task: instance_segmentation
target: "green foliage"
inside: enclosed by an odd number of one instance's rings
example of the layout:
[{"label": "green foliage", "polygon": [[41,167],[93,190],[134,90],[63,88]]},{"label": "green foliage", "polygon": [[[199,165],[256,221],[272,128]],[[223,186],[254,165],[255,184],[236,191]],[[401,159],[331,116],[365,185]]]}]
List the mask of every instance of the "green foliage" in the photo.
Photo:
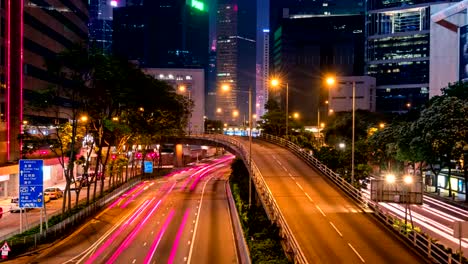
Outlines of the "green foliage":
[{"label": "green foliage", "polygon": [[278,227],[271,223],[268,219],[264,211],[262,206],[257,206],[255,202],[249,210],[248,205],[248,171],[242,160],[237,158],[233,162],[231,166],[232,171],[230,177],[230,183],[238,212],[244,229],[244,237],[245,235],[249,247],[252,263],[276,263],[280,264],[285,263],[289,263],[291,262],[287,259],[281,246]]},{"label": "green foliage", "polygon": [[285,127],[286,121],[285,116],[285,112],[281,110],[279,105],[275,99],[269,99],[265,105],[267,112],[264,116],[261,117],[262,121],[260,123],[260,128],[263,129],[264,133],[273,135],[278,136],[285,134]]},{"label": "green foliage", "polygon": [[454,97],[456,97],[461,100],[467,101],[468,99],[468,83],[466,82],[460,81],[453,83],[449,83],[447,87],[441,89],[442,91],[443,96]]}]

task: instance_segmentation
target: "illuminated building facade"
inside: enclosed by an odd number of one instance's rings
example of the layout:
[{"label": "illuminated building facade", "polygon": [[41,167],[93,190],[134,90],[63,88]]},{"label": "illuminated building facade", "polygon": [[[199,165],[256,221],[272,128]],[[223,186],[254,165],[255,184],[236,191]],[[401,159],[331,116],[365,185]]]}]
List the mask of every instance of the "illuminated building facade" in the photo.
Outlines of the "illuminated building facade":
[{"label": "illuminated building facade", "polygon": [[[4,0],[1,5],[5,23],[2,34],[2,48],[5,55],[2,61],[0,109],[0,165],[9,162],[16,162],[20,157],[20,144],[18,137],[29,122],[31,124],[40,119],[43,123],[49,120],[52,124],[54,118],[47,113],[39,113],[28,108],[28,101],[36,100],[31,92],[49,87],[54,81],[48,73],[45,64],[45,59],[50,58],[70,47],[75,43],[85,41],[89,35],[87,30],[88,16],[87,1],[83,0],[44,1],[34,0],[27,1],[21,0]],[[57,106],[66,108],[66,99],[62,105]]]},{"label": "illuminated building facade", "polygon": [[429,98],[430,40],[430,5],[449,1],[433,1],[415,0],[393,1],[371,0],[367,2],[366,31],[366,74],[375,77],[377,81],[376,98],[377,111],[398,113],[405,112],[414,107],[418,108],[427,102]]},{"label": "illuminated building facade", "polygon": [[[27,130],[29,124],[53,124],[59,119],[69,120],[66,114],[68,101],[63,97],[61,103],[51,106],[59,110],[53,113],[33,111],[30,107],[29,102],[36,100],[33,92],[48,87],[54,83],[54,79],[49,75],[45,65],[45,59],[53,57],[76,43],[85,41],[88,36],[88,4],[86,0],[2,0],[0,6],[1,10],[0,14],[2,22],[0,43],[2,51],[0,78],[1,83],[0,90],[0,198],[18,195],[18,161],[21,157],[21,146],[22,142],[18,139],[23,130]],[[54,180],[63,177],[63,170],[54,167],[46,161],[44,168],[44,184],[53,184]]]},{"label": "illuminated building facade", "polygon": [[[224,0],[218,1],[217,12],[217,74],[216,81],[217,85],[216,100],[216,119],[228,125],[247,125],[249,118],[249,89],[252,95],[251,114],[255,113],[255,102],[256,56],[256,44],[255,40],[256,28],[256,2],[244,0]],[[229,87],[228,92],[222,89],[223,85]]]},{"label": "illuminated building facade", "polygon": [[94,47],[100,50],[104,53],[109,54],[112,52],[112,11],[114,7],[123,6],[123,0],[89,0],[89,38]]},{"label": "illuminated building facade", "polygon": [[269,70],[270,74],[281,79],[281,87],[269,87],[269,97],[278,100],[285,110],[286,104],[286,82],[289,88],[288,101],[288,113],[299,112],[301,116],[301,122],[307,125],[316,125],[319,118],[317,112],[320,112],[320,121],[327,116],[325,101],[328,97],[327,90],[323,85],[323,77],[328,74],[333,74],[337,76],[361,76],[364,72],[364,25],[365,1],[333,0],[335,1],[324,0],[308,1],[294,0],[288,1],[270,0],[270,66]]},{"label": "illuminated building facade", "polygon": [[279,101],[284,110],[286,106],[286,93],[288,89],[288,113],[299,112],[302,122],[307,125],[317,125],[318,119],[323,120],[327,115],[325,102],[327,98],[328,89],[323,85],[325,76],[332,74],[336,76],[362,76],[364,69],[364,16],[360,14],[348,15],[315,15],[305,16],[301,14],[287,13],[278,24],[276,31],[270,33],[273,40],[270,49],[270,74],[280,79],[280,87],[270,87],[270,97]]}]

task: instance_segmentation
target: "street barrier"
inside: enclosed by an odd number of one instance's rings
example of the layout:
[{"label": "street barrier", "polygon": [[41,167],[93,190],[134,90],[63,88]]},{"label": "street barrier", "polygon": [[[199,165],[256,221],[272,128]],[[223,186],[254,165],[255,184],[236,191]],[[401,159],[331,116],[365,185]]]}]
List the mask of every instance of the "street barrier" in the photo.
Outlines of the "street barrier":
[{"label": "street barrier", "polygon": [[230,216],[232,220],[236,241],[237,249],[239,260],[241,264],[251,264],[250,252],[249,251],[246,240],[243,234],[243,230],[239,216],[231,190],[229,183],[226,183],[226,192],[228,199]]}]

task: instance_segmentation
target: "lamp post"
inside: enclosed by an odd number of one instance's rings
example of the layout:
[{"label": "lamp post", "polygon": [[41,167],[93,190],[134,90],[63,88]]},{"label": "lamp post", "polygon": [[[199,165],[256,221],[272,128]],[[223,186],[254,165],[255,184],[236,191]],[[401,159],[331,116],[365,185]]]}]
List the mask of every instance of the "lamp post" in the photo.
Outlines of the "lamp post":
[{"label": "lamp post", "polygon": [[[351,184],[354,185],[354,166],[355,146],[355,108],[356,88],[356,84],[354,80],[352,82],[352,136],[351,157]],[[327,77],[326,79],[326,83],[328,86],[332,86],[336,83],[336,79],[333,77]]]},{"label": "lamp post", "polygon": [[[285,134],[287,138],[288,135],[288,121],[289,117],[288,112],[288,101],[289,87],[287,82],[286,84],[286,110],[285,108],[286,116],[286,130]],[[277,79],[272,79],[271,82],[271,84],[273,87],[277,87],[280,83],[281,82]]]},{"label": "lamp post", "polygon": [[252,98],[251,87],[249,84],[249,92],[248,90],[249,100],[248,102],[249,106],[249,208],[251,207],[252,187],[252,177],[251,179],[252,171],[252,167],[251,163],[252,159],[251,157],[252,153],[252,112],[251,114]]}]

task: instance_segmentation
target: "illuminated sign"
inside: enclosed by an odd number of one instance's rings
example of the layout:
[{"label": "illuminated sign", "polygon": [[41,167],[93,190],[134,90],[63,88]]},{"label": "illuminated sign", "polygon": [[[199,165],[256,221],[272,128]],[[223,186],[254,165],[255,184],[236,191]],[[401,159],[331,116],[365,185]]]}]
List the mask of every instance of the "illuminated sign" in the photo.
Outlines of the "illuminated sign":
[{"label": "illuminated sign", "polygon": [[203,2],[195,0],[192,0],[191,3],[191,5],[192,7],[201,11],[205,11],[205,4]]}]

